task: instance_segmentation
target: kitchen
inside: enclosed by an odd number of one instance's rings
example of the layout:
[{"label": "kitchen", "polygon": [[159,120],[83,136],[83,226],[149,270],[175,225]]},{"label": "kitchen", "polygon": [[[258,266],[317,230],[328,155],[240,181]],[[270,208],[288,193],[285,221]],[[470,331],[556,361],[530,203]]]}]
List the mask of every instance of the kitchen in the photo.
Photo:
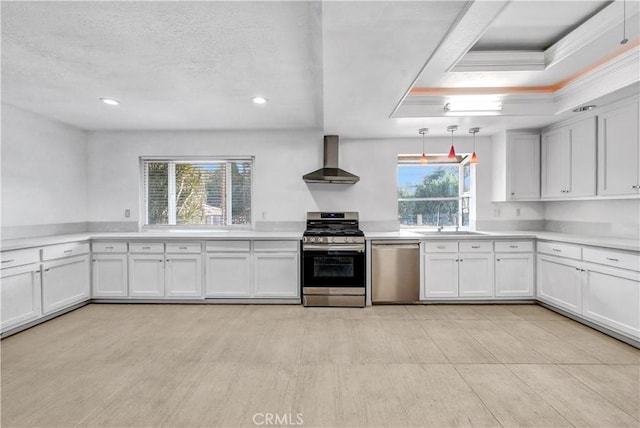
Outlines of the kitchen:
[{"label": "kitchen", "polygon": [[[47,3],[2,2],[2,187],[3,313],[16,316],[2,328],[2,426],[241,426],[264,425],[353,426],[555,425],[638,426],[638,284],[640,205],[636,180],[622,193],[605,194],[631,174],[638,178],[638,2],[555,2],[552,12],[533,2],[305,2]],[[366,272],[366,308],[308,307],[301,306],[300,243],[309,213],[358,213],[370,268],[373,240],[411,239],[421,243],[420,305],[371,305],[371,269]],[[176,170],[181,162],[251,162],[249,223],[234,225],[234,206],[225,211],[227,228],[146,227],[151,213],[144,163],[163,163]],[[487,235],[429,235],[437,226],[400,227],[398,191],[399,155],[448,154],[452,145],[460,156],[477,154],[467,228]],[[432,245],[454,245],[442,263],[463,259],[465,245],[490,245],[483,254],[495,261],[512,242],[531,244],[531,294],[495,305],[434,304],[426,285]],[[338,166],[360,178],[356,184],[305,183],[301,177],[324,166],[323,136],[340,135]],[[593,151],[570,169],[549,151],[577,132],[572,125],[591,118]],[[504,91],[501,112],[454,114],[442,108],[458,89],[476,95]],[[607,300],[589,313],[582,292],[592,272],[621,280],[593,282],[600,287],[616,286],[614,311]],[[593,194],[574,198],[552,188],[566,170],[592,172]],[[32,313],[16,311],[6,287],[14,277],[30,278]],[[75,281],[69,300],[46,287],[46,277],[62,265]],[[96,260],[107,260],[106,270],[121,277],[119,287],[102,289],[96,282]],[[532,151],[519,157],[510,140],[528,135]],[[467,299],[448,295],[444,303],[495,302],[496,294]],[[495,55],[507,41],[524,46],[523,52]],[[137,288],[134,274],[163,276]],[[624,140],[626,152],[604,145],[608,138]],[[518,199],[509,196],[518,185],[535,193]],[[103,96],[121,101],[117,107],[99,102]],[[183,272],[196,272],[189,289]],[[519,180],[529,164],[534,178]],[[589,105],[597,107],[577,114],[573,109]],[[258,95],[268,98],[263,105],[251,101]],[[577,279],[573,289],[556,287]],[[514,397],[527,405],[513,406]]]}]

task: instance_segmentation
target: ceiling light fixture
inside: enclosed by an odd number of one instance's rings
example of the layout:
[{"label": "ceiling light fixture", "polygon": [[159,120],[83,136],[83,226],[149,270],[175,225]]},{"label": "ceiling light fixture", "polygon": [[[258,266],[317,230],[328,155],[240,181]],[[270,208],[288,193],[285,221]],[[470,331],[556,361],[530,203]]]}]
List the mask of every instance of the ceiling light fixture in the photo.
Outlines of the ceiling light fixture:
[{"label": "ceiling light fixture", "polygon": [[479,133],[480,128],[479,127],[469,128],[469,133],[473,134],[473,153],[470,162],[472,164],[477,164],[478,162],[476,153],[475,148],[475,136],[478,131]]},{"label": "ceiling light fixture", "polygon": [[498,101],[454,101],[445,103],[444,110],[448,112],[479,112],[502,111],[502,102]]},{"label": "ceiling light fixture", "polygon": [[620,40],[620,44],[624,45],[625,44],[629,41],[628,40],[626,37],[626,0],[623,0],[623,37],[621,41]]},{"label": "ceiling light fixture", "polygon": [[447,126],[447,131],[452,133],[451,134],[451,147],[448,156],[449,159],[457,159],[454,146],[453,143],[453,134],[456,130],[457,132],[458,127],[457,125]]},{"label": "ceiling light fixture", "polygon": [[265,104],[269,101],[267,98],[260,96],[256,96],[252,98],[253,103],[261,105]]},{"label": "ceiling light fixture", "polygon": [[577,108],[572,111],[574,112],[582,112],[591,110],[597,107],[595,106],[597,105],[585,105],[587,106],[582,106]]},{"label": "ceiling light fixture", "polygon": [[99,101],[107,105],[113,106],[117,106],[120,105],[120,101],[117,100],[112,98],[102,97],[98,99],[100,100]]},{"label": "ceiling light fixture", "polygon": [[420,162],[422,164],[426,164],[427,162],[427,157],[425,153],[425,143],[424,138],[426,133],[428,133],[428,128],[421,128],[417,131],[422,135],[422,154]]}]

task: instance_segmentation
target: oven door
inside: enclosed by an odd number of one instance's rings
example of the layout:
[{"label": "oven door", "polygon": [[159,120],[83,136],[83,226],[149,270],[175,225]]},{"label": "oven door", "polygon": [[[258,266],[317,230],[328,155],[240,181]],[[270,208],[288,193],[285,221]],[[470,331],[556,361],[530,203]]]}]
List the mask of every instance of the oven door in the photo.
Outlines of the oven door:
[{"label": "oven door", "polygon": [[353,246],[353,250],[346,246],[342,248],[335,246],[307,246],[303,247],[302,274],[302,284],[304,288],[313,287],[345,288],[354,287],[365,287],[366,278],[364,246]]}]

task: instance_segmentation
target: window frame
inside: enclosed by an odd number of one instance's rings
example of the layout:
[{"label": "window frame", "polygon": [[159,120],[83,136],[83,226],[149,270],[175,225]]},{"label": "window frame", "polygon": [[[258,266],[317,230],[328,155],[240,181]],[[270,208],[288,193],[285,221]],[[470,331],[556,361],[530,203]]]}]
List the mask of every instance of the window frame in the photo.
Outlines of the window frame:
[{"label": "window frame", "polygon": [[[472,164],[470,163],[471,155],[463,155],[461,160],[456,162],[438,162],[437,165],[450,166],[457,165],[458,169],[458,197],[438,197],[416,198],[396,198],[397,203],[405,201],[413,201],[417,202],[424,201],[458,201],[458,209],[457,218],[458,230],[472,230],[471,207],[475,184],[475,172]],[[414,225],[408,225],[400,223],[399,226],[402,229],[427,229],[434,228],[437,226],[428,224]],[[463,219],[463,199],[467,198],[467,204],[469,212],[468,225],[461,226]],[[468,192],[464,191],[464,167],[470,167],[469,172],[470,180]],[[396,164],[396,170],[403,165],[418,166],[422,164],[418,161],[409,163],[405,162],[400,164],[399,160]],[[398,204],[396,204],[396,211],[400,210]],[[420,155],[415,155],[416,159],[420,159]],[[398,179],[396,175],[396,188]]]},{"label": "window frame", "polygon": [[[141,231],[178,229],[183,230],[252,230],[255,224],[254,209],[254,188],[255,156],[234,155],[234,156],[139,156],[140,184],[139,188],[140,218],[139,225]],[[173,170],[175,175],[175,165],[179,163],[218,163],[251,162],[251,182],[250,189],[251,195],[250,199],[251,209],[250,220],[248,224],[232,224],[232,197],[225,197],[227,215],[224,225],[194,224],[149,224],[148,202],[145,184],[145,162],[169,162],[169,171]],[[168,216],[169,222],[176,222],[175,189],[175,180],[168,180]],[[226,178],[225,183],[225,193],[232,196],[231,168],[225,167]]]}]

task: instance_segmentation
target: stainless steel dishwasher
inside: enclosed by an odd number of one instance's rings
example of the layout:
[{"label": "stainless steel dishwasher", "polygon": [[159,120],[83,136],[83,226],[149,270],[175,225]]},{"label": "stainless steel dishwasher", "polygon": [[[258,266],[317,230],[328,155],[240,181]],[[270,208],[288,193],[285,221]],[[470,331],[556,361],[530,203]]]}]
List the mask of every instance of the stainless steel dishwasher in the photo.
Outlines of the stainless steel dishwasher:
[{"label": "stainless steel dishwasher", "polygon": [[372,241],[372,303],[413,303],[419,301],[420,271],[420,249],[418,241],[396,241]]}]

